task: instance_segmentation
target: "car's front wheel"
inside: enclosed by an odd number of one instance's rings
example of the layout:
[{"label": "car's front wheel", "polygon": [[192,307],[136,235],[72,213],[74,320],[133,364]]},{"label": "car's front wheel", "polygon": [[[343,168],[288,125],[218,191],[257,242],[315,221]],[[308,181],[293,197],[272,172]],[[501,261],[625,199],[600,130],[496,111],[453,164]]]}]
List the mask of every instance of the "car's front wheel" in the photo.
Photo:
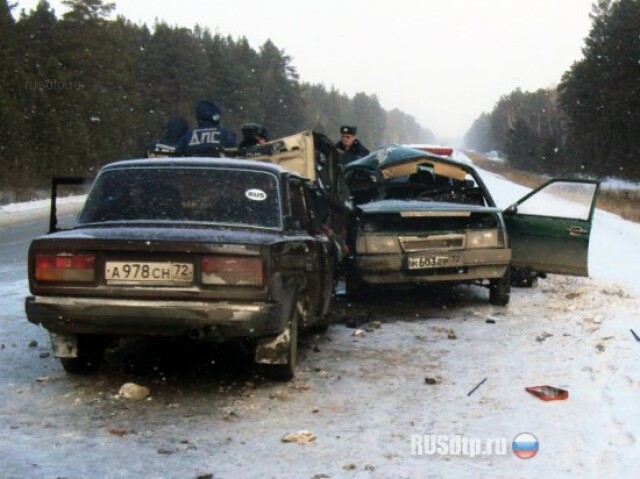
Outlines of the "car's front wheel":
[{"label": "car's front wheel", "polygon": [[509,270],[500,278],[490,280],[490,297],[489,299],[491,304],[500,306],[504,306],[508,304],[510,300],[510,296],[511,284]]},{"label": "car's front wheel", "polygon": [[61,363],[66,372],[75,375],[87,375],[97,372],[103,361],[105,348],[107,344],[104,338],[97,336],[82,335],[78,337],[78,356],[70,358],[60,358]]}]

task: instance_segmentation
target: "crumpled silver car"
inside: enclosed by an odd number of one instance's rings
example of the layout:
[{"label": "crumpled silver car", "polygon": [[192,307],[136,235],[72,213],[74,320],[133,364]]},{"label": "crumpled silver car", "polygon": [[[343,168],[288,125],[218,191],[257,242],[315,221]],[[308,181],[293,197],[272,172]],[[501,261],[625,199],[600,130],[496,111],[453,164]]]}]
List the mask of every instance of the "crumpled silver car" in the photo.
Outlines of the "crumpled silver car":
[{"label": "crumpled silver car", "polygon": [[361,296],[367,286],[409,283],[477,283],[488,287],[490,303],[505,306],[510,300],[511,274],[522,274],[529,278],[544,273],[555,273],[586,276],[589,237],[599,183],[591,180],[554,179],[532,192],[504,211],[498,208],[481,178],[472,165],[414,148],[395,146],[379,150],[345,167],[345,176],[356,206],[348,241],[350,252],[346,260],[346,292],[354,297]]}]

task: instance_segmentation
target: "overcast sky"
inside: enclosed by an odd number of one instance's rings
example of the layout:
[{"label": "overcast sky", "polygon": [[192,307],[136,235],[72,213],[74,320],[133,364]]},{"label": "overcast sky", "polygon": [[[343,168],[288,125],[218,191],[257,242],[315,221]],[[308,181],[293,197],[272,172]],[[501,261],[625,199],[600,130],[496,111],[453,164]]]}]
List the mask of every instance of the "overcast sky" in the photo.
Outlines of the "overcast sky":
[{"label": "overcast sky", "polygon": [[[582,48],[591,26],[590,15],[592,0],[234,0],[186,0],[182,1],[116,0],[116,12],[134,21],[153,24],[156,18],[171,24],[191,27],[197,23],[219,33],[236,37],[245,36],[255,49],[269,38],[290,56],[302,80],[332,86],[351,96],[358,92],[376,94],[385,109],[398,108],[414,117],[443,141],[451,141],[462,136],[481,113],[490,111],[501,96],[519,87],[530,91],[556,85],[572,63],[582,57]],[[38,0],[19,0],[17,10],[32,8]],[[59,0],[49,0],[59,16],[66,11]],[[217,97],[216,101],[224,105],[224,99]]]}]

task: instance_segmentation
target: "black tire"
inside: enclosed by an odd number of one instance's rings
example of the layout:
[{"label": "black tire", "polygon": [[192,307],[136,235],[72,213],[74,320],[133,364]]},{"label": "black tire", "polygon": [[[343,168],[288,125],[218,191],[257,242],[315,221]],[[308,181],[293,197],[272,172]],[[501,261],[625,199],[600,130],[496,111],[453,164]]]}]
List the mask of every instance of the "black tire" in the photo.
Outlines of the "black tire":
[{"label": "black tire", "polygon": [[78,336],[78,356],[74,358],[60,358],[61,363],[65,371],[70,374],[79,375],[88,375],[98,371],[104,359],[104,351],[106,346],[106,342],[104,338],[92,336]]},{"label": "black tire", "polygon": [[509,269],[501,278],[490,280],[490,295],[489,300],[492,305],[503,306],[507,305],[510,300],[511,283]]},{"label": "black tire", "polygon": [[333,308],[335,300],[335,285],[329,299],[329,304],[327,309],[327,313],[323,316],[310,327],[307,330],[313,333],[323,333],[327,331],[330,325],[333,321]]},{"label": "black tire", "polygon": [[299,319],[300,315],[299,308],[304,308],[303,304],[299,302],[296,307],[288,326],[290,333],[290,339],[287,354],[287,364],[261,364],[260,368],[265,376],[276,381],[291,381],[295,376],[297,365]]},{"label": "black tire", "polygon": [[328,329],[332,321],[332,313],[328,313],[320,319],[309,328],[308,327],[308,331],[314,333],[325,333]]}]

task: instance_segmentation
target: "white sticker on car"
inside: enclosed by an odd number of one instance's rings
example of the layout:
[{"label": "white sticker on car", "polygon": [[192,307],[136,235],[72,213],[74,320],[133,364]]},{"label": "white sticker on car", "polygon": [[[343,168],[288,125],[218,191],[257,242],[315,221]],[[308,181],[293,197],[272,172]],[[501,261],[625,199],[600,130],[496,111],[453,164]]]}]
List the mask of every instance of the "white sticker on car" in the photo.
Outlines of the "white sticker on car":
[{"label": "white sticker on car", "polygon": [[245,196],[249,199],[255,201],[263,201],[267,199],[267,194],[263,191],[259,189],[250,189],[245,192]]}]

